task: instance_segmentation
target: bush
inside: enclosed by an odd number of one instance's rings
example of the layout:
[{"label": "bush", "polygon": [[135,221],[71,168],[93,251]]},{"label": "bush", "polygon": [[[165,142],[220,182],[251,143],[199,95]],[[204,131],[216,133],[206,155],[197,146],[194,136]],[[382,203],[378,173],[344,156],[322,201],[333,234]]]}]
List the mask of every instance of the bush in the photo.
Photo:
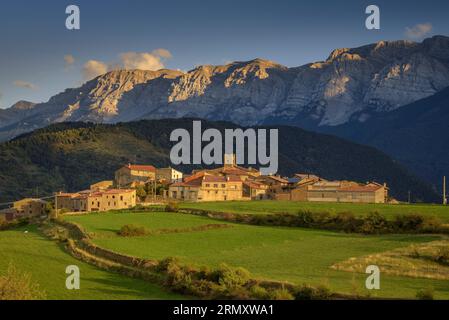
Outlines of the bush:
[{"label": "bush", "polygon": [[298,223],[299,221],[299,226],[310,226],[314,221],[314,215],[311,211],[305,210],[301,210],[297,213]]},{"label": "bush", "polygon": [[269,294],[267,290],[264,288],[258,285],[255,285],[250,288],[250,293],[252,298],[259,300],[266,300],[269,298]]},{"label": "bush", "polygon": [[39,285],[33,282],[30,275],[26,273],[21,273],[12,265],[10,265],[7,270],[6,274],[4,276],[0,276],[0,300],[40,300],[46,298],[45,293],[39,289]]},{"label": "bush", "polygon": [[297,289],[293,297],[297,300],[326,300],[330,298],[331,297],[331,293],[329,289],[327,287],[323,286],[314,287],[307,285],[303,285]]},{"label": "bush", "polygon": [[245,285],[250,279],[250,272],[245,269],[240,267],[238,268],[233,268],[225,264],[221,264],[215,272],[216,278],[216,282],[222,286],[229,289]]},{"label": "bush", "polygon": [[178,204],[175,202],[170,202],[166,205],[165,210],[165,212],[178,212],[179,208]]},{"label": "bush", "polygon": [[118,231],[118,235],[125,237],[144,236],[149,234],[150,232],[149,230],[144,227],[139,226],[130,224],[131,225],[125,225]]},{"label": "bush", "polygon": [[378,234],[390,231],[389,225],[388,222],[385,217],[384,217],[377,212],[372,212],[364,219],[363,224],[360,229],[362,233],[369,234]]},{"label": "bush", "polygon": [[425,288],[427,289],[422,289],[417,291],[416,296],[417,299],[422,300],[433,300],[434,298],[434,292],[433,288]]},{"label": "bush", "polygon": [[396,229],[400,230],[401,231],[416,231],[422,228],[423,222],[424,224],[424,219],[422,216],[414,214],[410,214],[408,215],[400,215],[395,217],[394,226],[395,224]]},{"label": "bush", "polygon": [[294,297],[287,289],[283,288],[281,289],[276,289],[270,292],[269,295],[269,299],[272,300],[294,300]]},{"label": "bush", "polygon": [[180,260],[177,258],[173,257],[169,257],[159,261],[157,268],[156,266],[156,271],[159,272],[167,272],[171,265],[175,264],[178,265],[180,264]]}]

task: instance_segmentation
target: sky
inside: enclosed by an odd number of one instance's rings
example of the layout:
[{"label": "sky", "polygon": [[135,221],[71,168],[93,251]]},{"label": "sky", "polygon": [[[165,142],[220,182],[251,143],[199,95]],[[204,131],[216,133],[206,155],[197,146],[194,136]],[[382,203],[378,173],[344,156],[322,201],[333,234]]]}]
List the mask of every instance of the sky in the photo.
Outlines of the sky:
[{"label": "sky", "polygon": [[[219,65],[234,61],[243,61],[259,58],[269,59],[290,67],[326,59],[333,49],[344,47],[355,47],[383,40],[407,39],[417,41],[436,34],[449,35],[449,0],[403,1],[394,0],[382,1],[347,0],[341,1],[237,0],[177,0],[163,1],[141,0],[102,0],[88,1],[42,0],[38,1],[10,0],[0,3],[0,108],[5,108],[20,100],[44,102],[54,95],[71,87],[76,87],[100,73],[116,68],[158,69],[162,67],[186,71],[203,64]],[[380,9],[380,30],[369,30],[365,28],[366,6],[376,4]],[[66,8],[70,5],[77,5],[80,10],[80,30],[67,30],[66,25]]]}]

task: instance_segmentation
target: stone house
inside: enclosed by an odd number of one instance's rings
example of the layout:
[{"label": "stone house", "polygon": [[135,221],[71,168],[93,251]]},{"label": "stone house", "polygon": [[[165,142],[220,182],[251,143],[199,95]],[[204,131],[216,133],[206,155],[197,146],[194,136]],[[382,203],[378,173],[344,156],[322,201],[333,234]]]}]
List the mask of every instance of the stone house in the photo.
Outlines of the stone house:
[{"label": "stone house", "polygon": [[73,212],[102,212],[110,210],[116,210],[132,208],[136,205],[136,191],[132,189],[109,189],[100,191],[96,190],[88,190],[77,193],[61,193],[57,195],[57,206],[58,210],[64,209]]},{"label": "stone house", "polygon": [[133,184],[140,183],[146,183],[150,181],[154,181],[156,178],[156,168],[151,165],[133,165],[129,164],[122,167],[115,172],[115,180],[114,180],[116,187],[120,188],[129,186]]},{"label": "stone house", "polygon": [[156,171],[156,180],[159,181],[163,181],[171,183],[175,182],[179,182],[182,181],[183,177],[183,173],[177,170],[170,167],[166,168],[157,168]]}]

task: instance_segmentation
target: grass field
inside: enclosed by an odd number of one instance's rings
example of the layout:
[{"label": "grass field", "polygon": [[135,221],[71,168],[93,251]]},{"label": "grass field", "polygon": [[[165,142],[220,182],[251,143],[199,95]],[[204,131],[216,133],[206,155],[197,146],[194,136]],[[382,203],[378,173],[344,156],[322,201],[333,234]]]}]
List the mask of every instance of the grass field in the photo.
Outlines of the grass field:
[{"label": "grass field", "polygon": [[[0,232],[0,274],[4,274],[11,262],[19,271],[30,273],[33,280],[39,284],[40,288],[45,291],[47,299],[96,299],[176,299],[182,297],[167,292],[155,285],[139,280],[100,270],[77,260],[65,252],[56,242],[49,240],[42,235],[35,226],[28,226],[16,230]],[[81,289],[72,291],[66,289],[65,284],[66,277],[65,270],[68,265],[76,265],[80,268],[81,282]]]},{"label": "grass field", "polygon": [[[119,252],[145,258],[160,259],[171,256],[176,256],[187,262],[202,265],[216,266],[223,262],[233,266],[240,266],[246,268],[259,278],[289,281],[295,283],[326,284],[334,291],[350,293],[368,293],[364,287],[366,274],[332,270],[329,266],[352,257],[357,257],[439,239],[437,236],[398,235],[366,236],[296,228],[265,227],[235,224],[230,228],[191,232],[172,233],[130,238],[119,237],[116,233],[124,224],[134,224],[154,230],[165,228],[182,228],[222,222],[204,217],[171,213],[106,213],[81,216],[69,216],[64,219],[79,223],[92,233],[94,242],[99,245]],[[430,287],[434,288],[436,298],[449,298],[449,281],[444,281],[381,275],[381,290],[371,291],[371,296],[405,298],[414,298],[417,290]]]},{"label": "grass field", "polygon": [[445,222],[449,222],[449,206],[422,204],[400,204],[396,205],[386,204],[364,204],[342,203],[325,203],[305,202],[283,201],[238,201],[216,202],[190,203],[182,203],[181,208],[188,208],[201,209],[213,211],[220,211],[236,213],[261,214],[286,212],[291,213],[295,213],[299,210],[309,210],[315,212],[319,212],[326,211],[332,213],[347,212],[351,212],[356,215],[365,215],[371,212],[376,211],[384,215],[388,218],[394,218],[394,216],[402,214],[418,214],[434,216],[439,218]]}]

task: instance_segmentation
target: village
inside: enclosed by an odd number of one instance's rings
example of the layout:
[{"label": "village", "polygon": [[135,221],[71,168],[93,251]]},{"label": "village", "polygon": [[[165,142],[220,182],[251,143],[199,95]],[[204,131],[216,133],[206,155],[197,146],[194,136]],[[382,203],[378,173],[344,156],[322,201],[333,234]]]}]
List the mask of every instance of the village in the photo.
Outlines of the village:
[{"label": "village", "polygon": [[115,172],[113,180],[103,181],[92,184],[89,189],[73,193],[61,192],[56,192],[54,196],[43,199],[28,198],[16,201],[8,208],[0,210],[0,220],[8,221],[31,216],[40,216],[45,214],[50,204],[47,200],[52,200],[54,208],[60,213],[99,212],[132,208],[139,204],[144,205],[151,205],[156,203],[179,202],[202,202],[276,200],[291,201],[362,203],[389,203],[388,189],[387,185],[374,182],[361,183],[352,181],[329,181],[313,174],[303,173],[298,173],[291,177],[282,177],[278,175],[262,175],[259,170],[252,168],[247,168],[237,165],[235,155],[231,154],[224,157],[224,165],[214,169],[193,170],[191,174],[187,175],[173,168],[157,168],[151,165],[142,165],[126,164]]}]

